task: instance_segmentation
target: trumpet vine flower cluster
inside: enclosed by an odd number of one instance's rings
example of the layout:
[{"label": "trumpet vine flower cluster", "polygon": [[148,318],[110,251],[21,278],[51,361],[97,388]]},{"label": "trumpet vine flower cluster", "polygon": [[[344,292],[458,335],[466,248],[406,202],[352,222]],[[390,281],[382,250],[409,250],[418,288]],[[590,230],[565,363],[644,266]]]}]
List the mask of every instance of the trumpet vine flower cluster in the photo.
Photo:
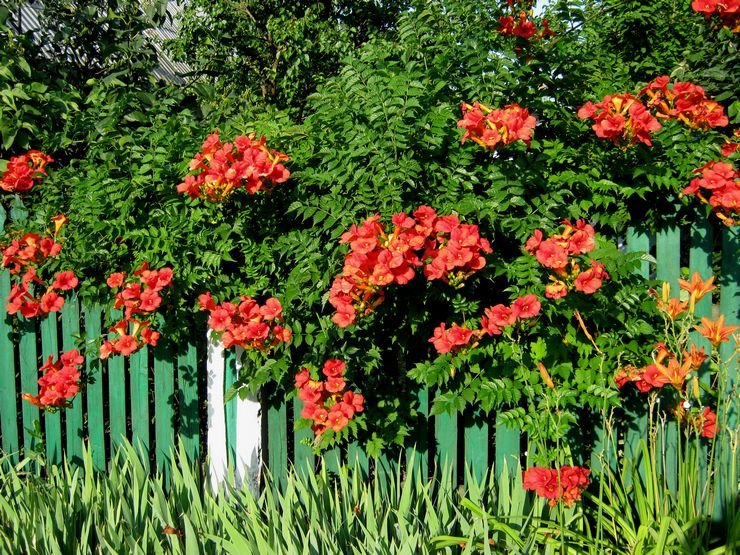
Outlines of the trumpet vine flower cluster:
[{"label": "trumpet vine flower cluster", "polygon": [[538,228],[525,244],[525,250],[536,257],[541,265],[554,271],[549,277],[550,283],[545,288],[545,297],[552,299],[557,299],[565,297],[571,289],[588,294],[593,294],[602,286],[603,280],[610,278],[602,263],[589,259],[591,267],[582,271],[577,257],[586,260],[581,256],[595,249],[595,232],[593,227],[579,219],[574,226],[569,220],[563,220],[563,231],[545,239],[543,234]]},{"label": "trumpet vine flower cluster", "polygon": [[697,12],[704,14],[707,20],[711,20],[712,16],[716,16],[720,21],[720,26],[730,29],[734,33],[740,32],[740,0],[694,0],[691,4],[692,9]]},{"label": "trumpet vine flower cluster", "polygon": [[47,175],[45,168],[46,164],[53,162],[51,157],[38,150],[30,150],[22,155],[11,158],[7,165],[6,169],[0,178],[0,188],[8,192],[14,193],[25,192],[30,190]]},{"label": "trumpet vine flower cluster", "polygon": [[592,127],[598,137],[609,139],[617,145],[624,149],[639,142],[652,146],[650,134],[661,129],[661,124],[648,110],[642,102],[632,94],[624,93],[615,95],[606,95],[601,102],[595,104],[589,101],[578,110],[577,114],[580,119],[593,119],[595,123]]},{"label": "trumpet vine flower cluster", "polygon": [[56,273],[51,283],[44,281],[41,276],[46,262],[61,252],[62,244],[56,241],[60,228],[68,220],[62,215],[52,218],[55,224],[54,236],[44,236],[34,233],[26,233],[10,240],[10,244],[2,247],[2,267],[8,269],[13,281],[7,301],[6,309],[9,314],[19,313],[26,318],[45,316],[49,313],[60,311],[64,304],[63,292],[73,289],[78,285],[78,280],[73,271],[64,271]]},{"label": "trumpet vine flower cluster", "polygon": [[355,322],[357,318],[371,314],[384,299],[386,286],[393,284],[404,285],[416,276],[415,269],[422,266],[424,275],[430,280],[439,279],[457,288],[462,287],[468,277],[485,266],[486,262],[483,254],[492,252],[488,240],[481,238],[477,225],[461,223],[456,215],[438,216],[434,210],[427,206],[420,206],[411,217],[402,212],[392,216],[393,230],[388,232],[378,213],[367,219],[359,226],[355,224],[341,236],[340,243],[349,243],[351,251],[345,257],[342,273],[333,280],[329,295],[329,301],[336,311],[333,320],[338,326],[344,328]]},{"label": "trumpet vine flower cluster", "polygon": [[511,14],[499,18],[500,25],[498,31],[501,35],[518,37],[527,41],[535,38],[539,40],[547,36],[553,36],[556,34],[549,29],[547,18],[543,20],[543,26],[540,31],[531,19],[533,3],[532,0],[508,0],[508,4]]},{"label": "trumpet vine flower cluster", "polygon": [[364,400],[362,395],[354,391],[348,390],[344,375],[347,366],[343,361],[336,359],[326,360],[322,370],[326,380],[316,380],[312,378],[309,370],[303,367],[295,377],[295,386],[298,390],[298,398],[305,404],[301,412],[301,417],[313,421],[312,429],[317,437],[330,429],[338,433],[346,426],[356,413],[362,412]]},{"label": "trumpet vine flower cluster", "polygon": [[197,153],[189,166],[189,171],[198,173],[187,175],[182,183],[177,186],[178,193],[185,194],[192,198],[200,198],[212,202],[222,202],[228,199],[234,191],[243,188],[251,195],[260,191],[269,192],[277,184],[287,181],[290,173],[281,162],[288,160],[287,155],[266,147],[264,135],[257,141],[254,133],[247,136],[237,136],[232,143],[222,143],[216,130],[203,143],[201,152]]},{"label": "trumpet vine flower cluster", "polygon": [[461,142],[463,144],[470,139],[487,150],[492,151],[498,148],[520,140],[529,146],[532,138],[532,132],[536,124],[535,118],[529,114],[528,110],[516,104],[510,104],[501,109],[492,109],[476,102],[472,105],[463,102],[462,107],[463,119],[457,122],[457,126],[466,130],[462,137]]},{"label": "trumpet vine flower cluster", "polygon": [[729,124],[722,105],[707,97],[703,88],[688,82],[675,82],[671,84],[668,76],[661,76],[651,82],[638,93],[646,98],[646,104],[630,93],[606,95],[600,103],[587,102],[577,112],[579,119],[591,119],[595,122],[592,128],[598,137],[612,140],[616,145],[624,149],[639,142],[652,146],[651,134],[660,130],[662,126],[658,120],[676,119],[683,122],[691,128],[703,130]]},{"label": "trumpet vine flower cluster", "polygon": [[522,489],[535,491],[538,496],[548,499],[548,506],[555,507],[561,500],[566,507],[573,506],[576,501],[580,500],[582,490],[588,486],[590,469],[584,467],[570,466],[563,466],[558,469],[539,467],[530,467],[523,472]]},{"label": "trumpet vine flower cluster", "polygon": [[105,359],[116,354],[128,356],[140,350],[145,345],[157,346],[161,333],[152,329],[154,315],[162,302],[161,292],[166,287],[171,287],[173,275],[172,269],[167,267],[157,270],[151,270],[146,262],[128,278],[124,272],[113,273],[107,279],[107,284],[111,289],[116,290],[114,308],[124,310],[123,318],[113,325],[109,331],[119,336],[111,340],[105,339],[100,348],[99,357]]},{"label": "trumpet vine flower cluster", "polygon": [[502,304],[498,304],[485,309],[480,321],[481,328],[473,329],[455,324],[448,328],[444,322],[435,328],[433,337],[428,340],[434,345],[436,352],[442,354],[450,352],[457,352],[465,348],[474,348],[482,338],[488,335],[501,335],[504,329],[511,327],[524,320],[536,317],[540,313],[541,303],[535,294],[529,294],[518,298],[508,307]]},{"label": "trumpet vine flower cluster", "polygon": [[657,119],[676,119],[695,129],[705,130],[715,127],[726,126],[729,122],[722,106],[715,101],[708,98],[703,88],[697,85],[687,82],[676,82],[671,84],[668,76],[661,76],[649,83],[639,94],[649,97],[648,107],[655,108]]},{"label": "trumpet vine flower cluster", "polygon": [[277,298],[268,298],[262,306],[254,299],[248,296],[242,296],[239,303],[226,302],[217,304],[209,292],[199,296],[199,301],[200,310],[207,310],[210,314],[208,324],[210,329],[220,334],[220,339],[224,348],[239,346],[247,350],[254,349],[267,353],[281,343],[288,343],[292,336],[292,330],[278,323],[282,321],[282,307]]},{"label": "trumpet vine flower cluster", "polygon": [[740,174],[731,162],[711,161],[702,167],[695,169],[693,173],[702,175],[691,180],[690,185],[681,191],[681,195],[693,195],[712,208],[713,213],[727,226],[732,226],[740,224]]},{"label": "trumpet vine flower cluster", "polygon": [[39,395],[33,395],[26,393],[22,394],[23,399],[42,409],[65,407],[69,406],[71,399],[78,393],[80,376],[79,367],[85,360],[76,349],[61,354],[56,362],[52,363],[54,356],[49,356],[47,362],[38,370],[44,374],[38,379]]}]

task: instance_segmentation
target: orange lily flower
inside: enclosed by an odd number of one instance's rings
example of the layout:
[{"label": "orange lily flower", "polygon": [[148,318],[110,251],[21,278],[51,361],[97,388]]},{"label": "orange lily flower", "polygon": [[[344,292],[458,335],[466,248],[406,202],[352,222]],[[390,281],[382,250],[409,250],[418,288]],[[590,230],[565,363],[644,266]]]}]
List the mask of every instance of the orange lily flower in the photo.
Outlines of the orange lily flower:
[{"label": "orange lily flower", "polygon": [[717,347],[720,343],[728,341],[730,335],[739,329],[738,326],[724,326],[724,315],[720,315],[716,322],[712,321],[707,318],[701,318],[702,327],[696,325],[695,328],[700,334],[709,340],[713,347]]},{"label": "orange lily flower", "polygon": [[713,284],[714,276],[710,276],[706,281],[702,280],[698,272],[694,272],[689,281],[678,279],[680,288],[688,292],[690,296],[690,311],[693,312],[695,302],[699,300],[707,293],[717,288]]}]

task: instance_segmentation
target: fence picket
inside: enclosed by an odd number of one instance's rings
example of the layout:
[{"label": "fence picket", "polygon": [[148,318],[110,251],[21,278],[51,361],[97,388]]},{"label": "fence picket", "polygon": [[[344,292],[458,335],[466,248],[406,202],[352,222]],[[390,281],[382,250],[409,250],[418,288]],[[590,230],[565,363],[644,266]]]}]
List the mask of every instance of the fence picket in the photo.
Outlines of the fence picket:
[{"label": "fence picket", "polygon": [[464,432],[464,443],[465,463],[466,469],[470,471],[465,473],[466,481],[469,473],[480,484],[489,467],[488,460],[488,425],[485,419],[485,415],[481,409],[476,410],[467,410],[464,416],[465,425]]},{"label": "fence picket", "polygon": [[139,351],[129,356],[132,440],[133,445],[147,456],[150,452],[149,381],[149,358],[148,347],[145,346]]},{"label": "fence picket", "polygon": [[82,306],[84,316],[85,330],[88,339],[86,353],[86,367],[88,374],[94,381],[88,384],[86,390],[87,408],[87,425],[88,437],[94,468],[101,470],[106,467],[105,439],[105,429],[103,405],[103,377],[98,360],[97,346],[92,340],[101,336],[101,311],[99,306]]},{"label": "fence picket", "polygon": [[177,380],[178,386],[177,390],[179,413],[179,437],[182,441],[187,455],[194,460],[200,457],[200,406],[198,390],[198,373],[197,369],[198,359],[196,346],[190,342],[180,349],[177,361]]},{"label": "fence picket", "polygon": [[[73,399],[71,407],[65,410],[66,453],[67,459],[78,466],[82,466],[84,433],[83,426],[83,404],[82,395],[78,395]],[[62,310],[62,350],[67,351],[78,347],[76,340],[80,331],[80,307],[76,293],[68,297]]]},{"label": "fence picket", "polygon": [[[725,318],[725,326],[740,325],[740,234],[737,229],[724,228],[722,240],[722,251],[720,312]],[[720,443],[718,452],[719,470],[716,483],[715,508],[713,514],[714,521],[725,521],[732,514],[737,492],[738,476],[738,463],[737,446],[732,446],[726,435]],[[717,423],[729,430],[734,430],[738,424],[740,404],[740,395],[737,391],[739,362],[735,350],[736,346],[731,340],[720,344],[719,354],[722,360],[727,362],[727,374],[724,378],[725,382],[722,388],[726,398],[721,400],[717,416]]]},{"label": "fence picket", "polygon": [[[59,464],[62,460],[61,412],[44,412],[44,430],[46,445],[47,460],[53,464]],[[51,355],[54,361],[58,360],[59,354],[57,331],[57,313],[52,313],[42,320],[40,324],[41,337],[42,341],[42,361],[45,362]]]},{"label": "fence picket", "polygon": [[[121,356],[111,356],[107,361],[107,373],[110,434],[111,449],[113,453],[121,442],[127,438],[127,417],[128,413],[126,403],[126,390],[125,357]],[[123,315],[120,310],[111,311],[111,317],[113,321],[118,321]],[[114,333],[110,333],[109,339],[113,337]]]},{"label": "fence picket", "polygon": [[277,405],[270,404],[267,410],[267,437],[268,459],[268,468],[277,487],[282,491],[287,482],[287,465],[288,461],[287,452],[287,403],[281,402]]},{"label": "fence picket", "polygon": [[[624,429],[623,433],[625,457],[632,462],[639,469],[640,475],[644,478],[644,466],[642,462],[643,453],[640,445],[642,441],[647,439],[648,427],[648,417],[645,413],[644,406],[625,408]],[[633,253],[643,252],[650,255],[650,237],[644,228],[636,227],[628,229],[626,236],[626,247],[628,252]],[[647,279],[651,273],[648,261],[642,261],[638,274]],[[616,451],[609,452],[610,460],[616,461]],[[627,473],[627,481],[631,480],[631,474]],[[610,449],[611,445],[605,445],[606,449]]]},{"label": "fence picket", "polygon": [[438,469],[447,468],[451,469],[453,476],[457,475],[458,458],[457,453],[458,437],[457,414],[444,413],[435,416],[435,463]]},{"label": "fence picket", "polygon": [[[313,434],[310,428],[305,428],[296,430],[294,425],[293,434],[294,454],[293,461],[293,465],[296,471],[303,474],[312,472],[314,465],[314,458],[312,450],[310,446],[302,442],[312,440]],[[293,400],[293,419],[294,423],[301,419],[301,414],[304,404],[301,400],[296,397]]]},{"label": "fence picket", "polygon": [[[12,453],[13,463],[18,461],[19,440],[18,429],[18,393],[16,389],[16,375],[14,334],[10,318],[7,314],[4,299],[9,295],[10,287],[10,277],[8,271],[3,271],[0,275],[0,425],[2,432],[2,448],[4,453]],[[4,209],[0,205],[0,222],[4,223],[5,215]]]},{"label": "fence picket", "polygon": [[[659,281],[668,282],[674,295],[678,295],[678,280],[680,276],[681,242],[680,231],[677,225],[673,224],[657,230],[656,237],[656,277]],[[678,424],[673,418],[666,420],[664,432],[665,436],[662,441],[665,455],[665,471],[667,486],[674,494],[677,490],[678,438]]]},{"label": "fence picket", "polygon": [[155,433],[155,456],[157,468],[168,479],[170,472],[169,464],[170,456],[174,449],[175,420],[174,415],[174,372],[173,353],[171,344],[165,340],[160,343],[154,350],[154,367]]},{"label": "fence picket", "polygon": [[[20,359],[21,393],[38,394],[38,362],[36,346],[36,329],[34,321],[19,316],[19,327],[20,337],[19,341]],[[22,405],[23,447],[26,453],[33,449],[37,445],[37,440],[34,436],[34,422],[39,420],[39,409],[30,403],[24,401]]]}]

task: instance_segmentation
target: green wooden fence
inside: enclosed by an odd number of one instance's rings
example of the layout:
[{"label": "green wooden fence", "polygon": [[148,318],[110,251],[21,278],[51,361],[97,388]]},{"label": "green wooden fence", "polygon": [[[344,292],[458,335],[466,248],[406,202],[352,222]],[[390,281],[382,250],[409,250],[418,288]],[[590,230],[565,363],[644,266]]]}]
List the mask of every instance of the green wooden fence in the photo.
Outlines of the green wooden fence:
[{"label": "green wooden fence", "polygon": [[[192,458],[202,456],[206,431],[204,362],[206,345],[204,329],[202,341],[184,345],[161,344],[155,349],[144,350],[127,359],[112,357],[99,368],[95,351],[86,353],[87,367],[94,379],[68,410],[55,414],[40,414],[38,409],[20,400],[21,392],[37,393],[38,368],[45,357],[74,347],[76,333],[97,337],[101,331],[101,308],[83,305],[73,295],[59,314],[37,322],[7,316],[4,301],[0,303],[0,433],[2,450],[8,454],[38,447],[39,438],[34,432],[34,421],[40,421],[49,462],[59,462],[64,454],[73,460],[80,460],[84,440],[88,440],[96,468],[103,469],[124,436],[144,450],[158,468],[166,470],[166,458],[179,436]],[[518,431],[504,426],[493,416],[470,410],[460,415],[428,416],[434,390],[419,391],[419,436],[410,439],[406,460],[414,453],[414,465],[426,473],[443,461],[455,468],[462,480],[467,473],[480,478],[491,466],[499,473],[504,462],[517,463],[526,449],[526,438]],[[722,229],[722,238],[713,238],[712,229],[702,213],[693,227],[680,229],[669,222],[653,236],[638,228],[631,229],[626,238],[627,250],[650,252],[658,262],[654,269],[645,261],[641,272],[671,282],[676,292],[682,263],[705,278],[711,275],[713,257],[721,259],[721,293],[719,306],[713,306],[709,295],[696,306],[699,315],[711,316],[716,309],[726,316],[726,324],[740,324],[740,242],[738,230]],[[313,468],[317,461],[302,441],[311,431],[293,431],[292,422],[300,415],[300,400],[263,404],[263,461],[279,483],[284,483],[290,463],[301,469]],[[343,462],[356,462],[368,473],[383,475],[402,459],[389,456],[370,460],[357,444],[350,444],[347,450],[331,450],[322,457],[331,470]],[[639,458],[637,447],[647,427],[644,415],[631,415],[623,435],[625,454]],[[227,451],[233,453],[236,434],[233,405],[226,404]],[[727,407],[730,426],[738,424],[738,404]],[[0,274],[0,296],[8,297],[9,275]],[[675,444],[677,430],[668,428],[665,439],[668,446]],[[731,495],[734,487],[729,480],[722,481],[723,496]],[[729,467],[732,453],[727,451],[719,454]],[[730,377],[730,388],[737,384],[737,366]],[[724,343],[723,356],[728,357],[733,346]],[[0,213],[0,228],[6,214]],[[721,245],[713,254],[712,245]]]}]

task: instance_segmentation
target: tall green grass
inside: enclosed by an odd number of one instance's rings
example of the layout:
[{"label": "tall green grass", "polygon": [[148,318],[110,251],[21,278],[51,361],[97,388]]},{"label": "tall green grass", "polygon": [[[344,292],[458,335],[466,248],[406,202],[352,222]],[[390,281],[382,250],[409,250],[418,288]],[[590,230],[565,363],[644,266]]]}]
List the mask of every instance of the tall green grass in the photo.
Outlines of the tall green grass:
[{"label": "tall green grass", "polygon": [[[268,485],[257,499],[246,489],[230,488],[212,493],[201,477],[201,468],[190,464],[181,447],[172,457],[172,470],[168,486],[161,475],[150,473],[132,446],[124,445],[104,473],[94,472],[90,452],[85,452],[82,468],[68,464],[45,467],[45,476],[39,476],[35,459],[26,459],[14,466],[8,458],[0,459],[0,552],[8,553],[49,554],[123,553],[128,554],[152,553],[315,554],[420,554],[437,552],[430,541],[435,536],[466,533],[475,525],[476,516],[458,508],[464,496],[483,504],[497,503],[489,477],[479,484],[470,476],[467,489],[457,488],[451,472],[441,471],[431,480],[417,472],[404,476],[400,470],[390,473],[385,482],[366,478],[360,468],[344,468],[337,476],[322,469],[315,473],[291,473],[282,493]],[[441,553],[459,552],[458,547],[447,547]]]}]

